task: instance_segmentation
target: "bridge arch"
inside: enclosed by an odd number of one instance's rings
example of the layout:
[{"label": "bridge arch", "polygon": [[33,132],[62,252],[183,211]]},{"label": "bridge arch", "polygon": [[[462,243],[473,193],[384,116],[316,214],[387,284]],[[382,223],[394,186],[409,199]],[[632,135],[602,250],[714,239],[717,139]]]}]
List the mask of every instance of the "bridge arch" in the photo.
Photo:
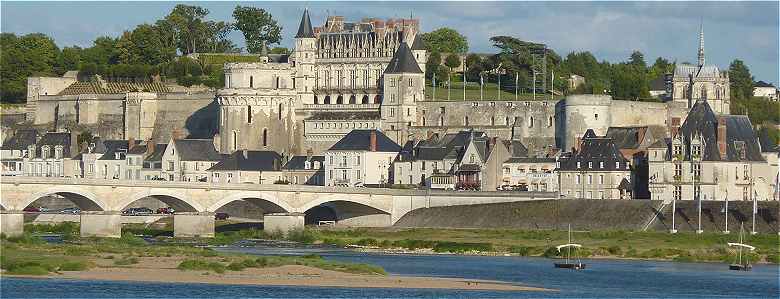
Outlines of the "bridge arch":
[{"label": "bridge arch", "polygon": [[299,208],[299,212],[305,213],[305,222],[307,225],[316,224],[320,221],[335,221],[341,224],[352,226],[387,226],[392,224],[391,213],[392,215],[391,207],[386,205],[381,204],[385,201],[380,201],[370,198],[369,195],[349,195],[338,194],[321,197],[308,203]]},{"label": "bridge arch", "polygon": [[[78,188],[71,186],[58,186],[49,188],[43,191],[37,192],[28,198],[24,199],[17,208],[21,210],[27,207],[37,200],[43,197],[53,195],[58,195],[63,197],[72,202],[82,210],[89,211],[106,211],[111,209],[106,203],[93,193],[88,191],[83,188]],[[11,207],[15,205],[7,205]]]},{"label": "bridge arch", "polygon": [[248,202],[270,213],[286,213],[293,212],[295,209],[286,202],[271,194],[265,192],[249,191],[232,194],[218,201],[207,208],[207,211],[214,212],[226,205],[236,201],[243,201]]},{"label": "bridge arch", "polygon": [[299,212],[304,213],[309,210],[313,208],[327,203],[334,202],[343,202],[356,204],[361,205],[375,209],[383,213],[392,214],[391,208],[382,206],[377,202],[368,198],[361,198],[348,195],[337,194],[322,197],[307,203],[298,209]]},{"label": "bridge arch", "polygon": [[201,204],[182,193],[171,190],[163,189],[149,189],[133,194],[119,202],[115,208],[119,211],[121,211],[125,209],[134,202],[144,198],[151,197],[163,202],[177,211],[184,212],[202,212],[206,210]]}]

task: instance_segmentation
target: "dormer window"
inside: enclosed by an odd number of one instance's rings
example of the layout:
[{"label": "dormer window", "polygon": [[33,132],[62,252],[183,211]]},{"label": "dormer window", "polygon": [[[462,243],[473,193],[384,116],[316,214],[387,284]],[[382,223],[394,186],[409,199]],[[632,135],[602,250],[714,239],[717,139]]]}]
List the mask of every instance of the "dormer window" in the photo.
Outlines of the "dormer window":
[{"label": "dormer window", "polygon": [[593,162],[588,162],[588,168],[591,169],[593,168]]},{"label": "dormer window", "polygon": [[41,158],[44,159],[49,158],[50,154],[50,148],[47,146],[43,146],[42,149]]},{"label": "dormer window", "polygon": [[61,146],[59,146],[55,148],[55,159],[62,159],[63,157],[63,150]]},{"label": "dormer window", "polygon": [[578,160],[576,166],[578,169],[581,168],[581,162],[579,161]]},{"label": "dormer window", "polygon": [[617,168],[615,169],[620,169],[620,162],[616,162],[615,167]]},{"label": "dormer window", "polygon": [[311,169],[311,163],[312,162],[306,161],[304,165],[304,169],[307,169],[305,170]]},{"label": "dormer window", "polygon": [[598,164],[600,164],[600,169],[603,169],[604,167],[604,162],[602,161]]}]

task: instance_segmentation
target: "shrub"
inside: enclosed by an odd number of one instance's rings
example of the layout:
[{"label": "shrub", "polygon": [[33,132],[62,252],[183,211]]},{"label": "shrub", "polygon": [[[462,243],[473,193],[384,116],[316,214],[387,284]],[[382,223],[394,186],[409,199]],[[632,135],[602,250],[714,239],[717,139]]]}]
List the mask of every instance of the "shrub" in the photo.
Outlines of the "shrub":
[{"label": "shrub", "polygon": [[314,233],[308,230],[302,229],[304,230],[293,230],[288,232],[287,236],[287,240],[301,243],[306,244],[310,244],[317,240],[317,239]]},{"label": "shrub", "polygon": [[232,262],[227,266],[227,270],[234,271],[241,271],[245,269],[246,267],[246,265],[242,262]]},{"label": "shrub", "polygon": [[87,262],[77,261],[70,261],[68,262],[64,262],[60,265],[59,270],[64,271],[82,271],[87,269],[88,267],[86,263]]},{"label": "shrub", "polygon": [[7,242],[14,243],[33,245],[38,245],[47,243],[42,239],[40,237],[34,236],[28,232],[26,232],[23,234],[18,236],[8,237],[6,239]]},{"label": "shrub", "polygon": [[523,246],[512,246],[509,248],[509,252],[520,255],[521,256],[528,256],[530,253],[530,248]]},{"label": "shrub", "polygon": [[224,273],[226,269],[224,265],[218,262],[211,262],[200,260],[188,259],[181,262],[177,267],[177,269],[182,270],[209,270],[213,271],[217,273]]},{"label": "shrub", "polygon": [[610,254],[615,255],[620,255],[622,254],[622,250],[619,246],[615,245],[608,247],[607,250]]},{"label": "shrub", "polygon": [[7,274],[24,275],[45,275],[49,273],[49,271],[43,267],[38,265],[28,265],[26,266],[16,267],[8,270]]},{"label": "shrub", "polygon": [[319,255],[315,254],[305,254],[307,255],[303,255],[302,258],[307,259],[313,259],[318,260],[323,258]]},{"label": "shrub", "polygon": [[115,260],[114,263],[114,265],[127,265],[136,264],[138,263],[138,259],[135,257],[123,257],[123,258]]},{"label": "shrub", "polygon": [[436,252],[442,252],[459,253],[475,251],[480,252],[484,252],[493,251],[493,247],[491,243],[470,243],[448,242],[436,242],[432,249]]},{"label": "shrub", "polygon": [[365,238],[357,241],[355,244],[361,246],[377,246],[379,243],[376,239],[372,238]]}]

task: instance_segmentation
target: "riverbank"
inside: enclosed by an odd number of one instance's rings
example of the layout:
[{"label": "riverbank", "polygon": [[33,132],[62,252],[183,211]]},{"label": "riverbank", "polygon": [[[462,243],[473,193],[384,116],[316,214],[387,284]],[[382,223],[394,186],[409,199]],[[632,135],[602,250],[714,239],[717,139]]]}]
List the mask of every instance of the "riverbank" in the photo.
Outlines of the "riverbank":
[{"label": "riverbank", "polygon": [[29,234],[19,238],[3,239],[0,254],[1,277],[24,277],[89,280],[197,283],[239,285],[315,286],[326,287],[369,288],[453,289],[464,290],[518,291],[551,291],[546,289],[530,287],[496,281],[450,278],[414,277],[387,275],[381,267],[366,264],[350,263],[326,260],[316,255],[297,256],[261,256],[218,252],[195,244],[149,244],[137,237],[126,235],[119,239],[70,239],[60,244],[47,243]]},{"label": "riverbank", "polygon": [[[322,228],[310,232],[318,242],[352,248],[368,252],[376,252],[398,254],[453,254],[499,256],[537,256],[555,258],[561,254],[554,247],[568,242],[568,232],[552,230],[485,229],[399,228],[371,228],[349,229]],[[572,234],[574,242],[584,245],[578,252],[580,257],[593,258],[652,260],[690,262],[733,262],[737,249],[729,248],[727,243],[737,241],[738,233],[726,235],[718,233],[708,233],[698,234],[687,232],[672,234],[661,232],[603,231],[576,231]],[[780,260],[780,238],[773,234],[745,235],[745,243],[755,246],[757,250],[747,255],[753,263],[770,263],[777,264]]]}]

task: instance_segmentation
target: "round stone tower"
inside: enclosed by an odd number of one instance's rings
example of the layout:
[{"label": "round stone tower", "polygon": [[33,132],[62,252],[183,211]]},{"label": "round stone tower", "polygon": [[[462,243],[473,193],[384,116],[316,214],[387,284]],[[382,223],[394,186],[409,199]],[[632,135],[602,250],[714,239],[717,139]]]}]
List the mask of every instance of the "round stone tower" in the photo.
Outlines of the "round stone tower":
[{"label": "round stone tower", "polygon": [[611,122],[610,110],[612,98],[608,95],[590,95],[570,95],[565,98],[565,137],[563,149],[567,151],[571,149],[588,129],[593,129],[596,134],[600,136],[605,136]]}]

